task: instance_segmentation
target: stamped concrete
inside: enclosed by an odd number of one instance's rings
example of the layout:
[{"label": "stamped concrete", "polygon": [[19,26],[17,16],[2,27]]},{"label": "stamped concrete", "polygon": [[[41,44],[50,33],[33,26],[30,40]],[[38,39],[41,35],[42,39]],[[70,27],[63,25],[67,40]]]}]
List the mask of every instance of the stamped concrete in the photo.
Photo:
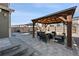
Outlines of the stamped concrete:
[{"label": "stamped concrete", "polygon": [[[10,38],[6,38],[7,41],[7,39],[10,40],[11,43],[15,44],[20,43],[22,47],[20,48],[27,46],[28,46],[29,49],[28,52],[32,52],[31,51],[36,53],[32,54],[34,55],[37,56],[35,55],[40,56],[78,56],[78,54],[76,50],[74,49],[75,50],[68,49],[64,46],[66,45],[62,45],[52,41],[52,39],[50,42],[46,43],[43,42],[38,40],[38,38],[32,38],[32,35],[30,34],[19,33],[15,33],[11,35],[13,36]],[[27,52],[24,52],[26,53],[22,56],[26,56],[27,54]]]},{"label": "stamped concrete", "polygon": [[49,43],[45,43],[41,41],[40,41],[36,38],[32,38],[32,35],[28,34],[29,35],[24,35],[18,34],[18,36],[16,35],[17,38],[19,38],[26,43],[31,46],[35,49],[41,53],[41,55],[46,56],[77,56],[79,54],[75,53],[78,51],[74,50],[68,49],[64,46],[66,45],[62,45],[52,41]]}]

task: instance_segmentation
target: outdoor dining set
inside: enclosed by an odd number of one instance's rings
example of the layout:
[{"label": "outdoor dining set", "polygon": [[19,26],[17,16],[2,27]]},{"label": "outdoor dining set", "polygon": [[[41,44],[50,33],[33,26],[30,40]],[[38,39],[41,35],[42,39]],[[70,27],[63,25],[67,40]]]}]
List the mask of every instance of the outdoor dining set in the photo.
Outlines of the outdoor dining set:
[{"label": "outdoor dining set", "polygon": [[62,34],[64,35],[57,35],[56,32],[52,31],[54,32],[49,33],[41,32],[37,32],[37,35],[38,39],[46,43],[49,42],[51,41],[49,40],[55,40],[59,43],[64,43],[65,37],[65,33]]}]

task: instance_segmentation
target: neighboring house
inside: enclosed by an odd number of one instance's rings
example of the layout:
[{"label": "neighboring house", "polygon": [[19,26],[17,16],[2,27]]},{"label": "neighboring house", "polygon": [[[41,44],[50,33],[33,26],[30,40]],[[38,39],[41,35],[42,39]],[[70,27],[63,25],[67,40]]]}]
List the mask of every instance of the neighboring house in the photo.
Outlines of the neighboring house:
[{"label": "neighboring house", "polygon": [[79,34],[79,15],[78,17],[74,17],[73,20],[72,25],[73,23],[72,28],[74,32],[75,33]]},{"label": "neighboring house", "polygon": [[15,32],[28,32],[29,29],[28,26],[24,25],[26,24],[23,24],[19,25],[12,25],[11,29],[12,33]]},{"label": "neighboring house", "polygon": [[10,10],[9,5],[11,4],[5,3],[0,3],[0,38],[10,37],[11,35],[11,12],[15,11],[11,9]]},{"label": "neighboring house", "polygon": [[22,32],[20,33],[32,32],[32,23],[28,24],[24,24],[16,25],[12,25],[11,28],[12,33],[15,32]]}]

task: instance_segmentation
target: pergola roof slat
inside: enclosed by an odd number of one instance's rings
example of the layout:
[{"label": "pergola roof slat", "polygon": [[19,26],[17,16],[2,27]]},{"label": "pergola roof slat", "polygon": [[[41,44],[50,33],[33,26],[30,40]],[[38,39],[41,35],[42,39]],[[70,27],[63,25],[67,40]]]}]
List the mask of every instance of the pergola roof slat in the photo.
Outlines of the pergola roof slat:
[{"label": "pergola roof slat", "polygon": [[61,17],[61,16],[65,18],[67,15],[72,15],[72,17],[74,13],[77,6],[75,6],[70,8],[54,13],[53,13],[49,15],[38,18],[32,20],[32,22],[33,22],[37,23],[35,22],[40,23],[46,24],[57,23],[62,22],[64,21],[57,17]]}]

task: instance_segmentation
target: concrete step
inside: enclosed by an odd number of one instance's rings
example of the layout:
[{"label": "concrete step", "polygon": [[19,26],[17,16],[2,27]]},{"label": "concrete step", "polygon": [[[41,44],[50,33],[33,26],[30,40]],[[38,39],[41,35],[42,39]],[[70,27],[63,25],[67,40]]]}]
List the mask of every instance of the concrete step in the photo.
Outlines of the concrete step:
[{"label": "concrete step", "polygon": [[20,47],[20,48],[9,53],[4,54],[3,56],[19,56],[23,54],[27,51],[28,47]]},{"label": "concrete step", "polygon": [[25,52],[26,53],[22,55],[24,56],[40,56],[41,54],[39,51],[30,46],[29,46],[28,50]]},{"label": "concrete step", "polygon": [[9,53],[20,48],[20,45],[18,44],[14,44],[6,47],[1,48],[0,51],[0,55],[5,55],[3,54]]},{"label": "concrete step", "polygon": [[32,56],[35,51],[33,48],[29,47],[27,51],[26,50],[25,54],[22,55],[26,56]]}]

